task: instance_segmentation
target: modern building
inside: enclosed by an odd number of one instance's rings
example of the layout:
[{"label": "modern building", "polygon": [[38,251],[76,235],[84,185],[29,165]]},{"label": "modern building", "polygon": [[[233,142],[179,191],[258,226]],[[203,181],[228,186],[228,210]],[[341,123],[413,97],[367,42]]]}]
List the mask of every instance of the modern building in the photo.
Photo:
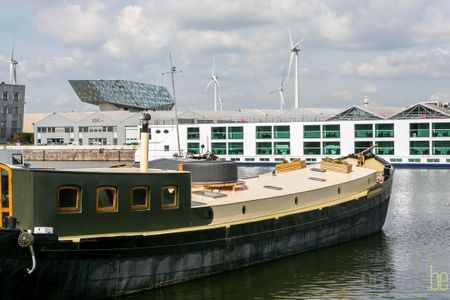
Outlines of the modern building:
[{"label": "modern building", "polygon": [[151,110],[171,110],[174,105],[173,99],[166,87],[159,86],[136,82],[121,80],[69,80],[70,84],[82,102],[98,105],[101,111],[122,110],[134,111]]},{"label": "modern building", "polygon": [[[247,163],[274,163],[299,157],[313,163],[327,156],[333,157],[361,151],[374,144],[378,145],[374,152],[394,164],[407,164],[450,165],[450,112],[445,104],[435,103],[418,103],[407,108],[364,106],[353,106],[347,109],[323,108],[306,108],[287,110],[244,109],[236,111],[194,111],[190,110],[179,113],[179,125],[180,149],[178,149],[177,129],[173,111],[159,111],[149,112],[152,116],[149,149],[149,158],[171,157],[175,154],[200,153],[212,152],[221,158]],[[51,144],[55,143],[91,145],[100,144],[139,144],[139,113],[121,112],[73,113],[55,113],[35,123],[35,144]]]},{"label": "modern building", "polygon": [[21,132],[23,127],[24,106],[25,100],[25,85],[7,84],[1,81],[0,86],[0,141],[11,141],[13,137],[16,132]]}]

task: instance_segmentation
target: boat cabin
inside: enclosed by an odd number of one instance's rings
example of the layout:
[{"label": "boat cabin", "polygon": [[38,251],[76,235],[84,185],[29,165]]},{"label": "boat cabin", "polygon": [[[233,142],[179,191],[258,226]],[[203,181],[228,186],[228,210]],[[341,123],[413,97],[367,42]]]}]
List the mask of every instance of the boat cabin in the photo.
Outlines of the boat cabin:
[{"label": "boat cabin", "polygon": [[23,168],[0,164],[1,180],[0,190],[2,200],[0,206],[3,221],[5,216],[14,216],[22,228],[38,228],[52,227],[54,233],[60,236],[105,233],[130,232],[181,228],[179,227],[206,225],[212,221],[212,210],[208,207],[191,208],[191,185],[190,172],[157,170],[150,169],[146,172],[141,172],[135,168],[102,168],[63,170]]}]

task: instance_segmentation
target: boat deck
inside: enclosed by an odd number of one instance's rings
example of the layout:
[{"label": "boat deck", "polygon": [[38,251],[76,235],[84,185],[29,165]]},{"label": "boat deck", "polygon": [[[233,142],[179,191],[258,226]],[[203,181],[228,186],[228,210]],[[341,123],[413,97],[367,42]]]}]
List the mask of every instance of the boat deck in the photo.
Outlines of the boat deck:
[{"label": "boat deck", "polygon": [[320,165],[310,165],[306,168],[288,172],[278,173],[275,176],[270,173],[253,178],[245,179],[245,187],[241,190],[217,190],[214,192],[226,195],[221,197],[211,197],[192,193],[192,207],[217,206],[233,203],[252,201],[272,198],[287,195],[300,193],[338,185],[350,182],[365,177],[372,175],[376,172],[375,170],[353,166],[353,171],[349,173],[343,173],[328,171],[322,172],[314,171],[314,169],[318,169]]}]

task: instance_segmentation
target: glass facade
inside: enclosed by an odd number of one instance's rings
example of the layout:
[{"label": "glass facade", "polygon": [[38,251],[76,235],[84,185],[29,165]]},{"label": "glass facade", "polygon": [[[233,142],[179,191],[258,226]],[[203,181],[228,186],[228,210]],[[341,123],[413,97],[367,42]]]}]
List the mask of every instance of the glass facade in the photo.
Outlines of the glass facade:
[{"label": "glass facade", "polygon": [[211,139],[226,139],[226,127],[211,127]]},{"label": "glass facade", "polygon": [[336,142],[323,142],[323,149],[322,151],[323,155],[340,155],[340,142]]},{"label": "glass facade", "polygon": [[274,154],[277,155],[289,155],[290,153],[290,142],[274,142]]},{"label": "glass facade", "polygon": [[320,155],[321,153],[320,142],[304,142],[304,155]]},{"label": "glass facade", "polygon": [[231,155],[242,155],[244,154],[243,143],[241,142],[232,142],[228,143],[228,154]]},{"label": "glass facade", "polygon": [[372,141],[359,141],[355,142],[355,153],[359,153],[372,146]]},{"label": "glass facade", "polygon": [[433,123],[432,126],[432,136],[435,137],[450,137],[450,123]]},{"label": "glass facade", "polygon": [[428,137],[430,136],[429,123],[411,123],[410,126],[410,137]]},{"label": "glass facade", "polygon": [[435,155],[450,155],[450,141],[433,141],[432,144],[432,154]]},{"label": "glass facade", "polygon": [[198,127],[190,128],[188,126],[187,131],[187,139],[190,140],[196,140],[200,139],[200,134],[199,129]]},{"label": "glass facade", "polygon": [[362,138],[373,137],[373,124],[355,124],[355,138]]},{"label": "glass facade", "polygon": [[[304,125],[304,138],[320,138],[321,136],[320,125]],[[320,144],[319,147],[320,149]]]},{"label": "glass facade", "polygon": [[228,139],[243,139],[243,127],[228,127]]},{"label": "glass facade", "polygon": [[274,138],[277,139],[286,139],[290,138],[290,126],[288,125],[284,126],[274,126]]},{"label": "glass facade", "polygon": [[375,124],[375,136],[378,137],[384,138],[385,137],[389,138],[394,137],[394,124]]},{"label": "glass facade", "polygon": [[323,138],[340,138],[340,125],[338,124],[334,125],[323,125]]},{"label": "glass facade", "polygon": [[270,126],[256,126],[256,139],[271,139],[272,137],[272,127]]},{"label": "glass facade", "polygon": [[226,143],[211,143],[211,150],[212,154],[217,155],[226,155],[227,151],[226,150]]},{"label": "glass facade", "polygon": [[429,141],[410,141],[410,155],[428,155],[430,154],[429,147]]},{"label": "glass facade", "polygon": [[130,108],[136,108],[142,110],[171,110],[174,105],[174,102],[167,88],[165,87],[136,82],[121,80],[69,80],[70,84],[82,102],[98,105],[106,103],[121,107]]},{"label": "glass facade", "polygon": [[257,142],[256,145],[256,154],[259,155],[271,155],[272,153],[272,143],[270,142]]},{"label": "glass facade", "polygon": [[380,155],[393,155],[395,154],[394,147],[394,142],[392,141],[378,141],[376,142],[377,146],[375,149],[375,154]]},{"label": "glass facade", "polygon": [[198,143],[187,143],[187,152],[190,153],[195,154],[199,154],[200,152],[200,144]]}]

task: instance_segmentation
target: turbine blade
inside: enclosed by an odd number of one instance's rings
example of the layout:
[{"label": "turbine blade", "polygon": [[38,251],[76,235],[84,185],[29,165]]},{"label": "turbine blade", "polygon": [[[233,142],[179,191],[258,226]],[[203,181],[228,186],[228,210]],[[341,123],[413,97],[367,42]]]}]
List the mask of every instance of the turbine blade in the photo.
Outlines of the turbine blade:
[{"label": "turbine blade", "polygon": [[212,70],[211,73],[213,77],[215,73],[215,53],[213,53],[213,59]]},{"label": "turbine blade", "polygon": [[280,91],[281,90],[277,90],[269,92],[271,94],[275,93]]},{"label": "turbine blade", "polygon": [[283,88],[284,80],[286,73],[286,68],[284,68],[283,71],[282,77],[280,85],[280,90],[284,89]]},{"label": "turbine blade", "polygon": [[216,77],[213,77],[212,81],[213,81],[218,85],[216,86],[221,87]]},{"label": "turbine blade", "polygon": [[293,49],[294,48],[291,34],[289,27],[288,28],[288,32],[290,40],[291,49]]},{"label": "turbine blade", "polygon": [[205,93],[207,91],[209,87],[213,82],[213,80],[211,80],[208,84],[205,89]]}]

